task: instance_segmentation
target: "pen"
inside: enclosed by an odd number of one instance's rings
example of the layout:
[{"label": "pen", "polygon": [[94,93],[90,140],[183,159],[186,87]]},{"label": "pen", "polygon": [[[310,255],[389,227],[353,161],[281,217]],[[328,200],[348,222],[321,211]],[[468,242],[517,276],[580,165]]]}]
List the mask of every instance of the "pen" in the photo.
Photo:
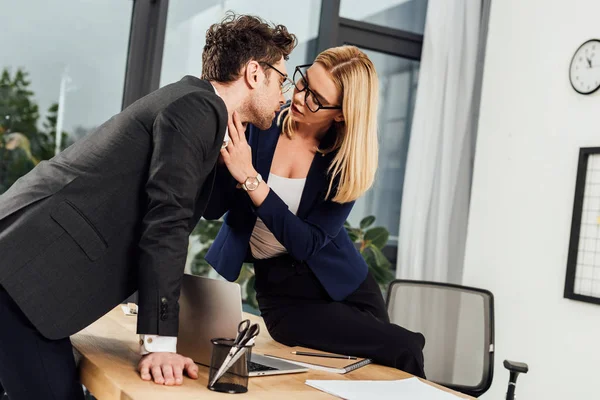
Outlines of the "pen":
[{"label": "pen", "polygon": [[355,360],[358,358],[354,356],[339,355],[333,354],[315,353],[299,351],[292,351],[291,353],[296,355],[321,357],[330,358],[342,359]]}]

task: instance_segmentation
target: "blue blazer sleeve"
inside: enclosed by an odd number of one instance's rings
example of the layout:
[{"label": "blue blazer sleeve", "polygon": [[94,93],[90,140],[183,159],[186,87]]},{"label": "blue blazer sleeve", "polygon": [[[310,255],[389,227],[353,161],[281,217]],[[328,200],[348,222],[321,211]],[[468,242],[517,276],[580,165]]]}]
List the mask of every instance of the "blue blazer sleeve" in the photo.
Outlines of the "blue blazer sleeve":
[{"label": "blue blazer sleeve", "polygon": [[341,204],[326,200],[312,208],[304,220],[293,214],[285,203],[274,191],[270,190],[263,204],[256,209],[256,213],[262,220],[276,238],[287,250],[291,256],[300,261],[307,260],[329,243],[332,238],[336,237],[353,208],[354,202]]}]

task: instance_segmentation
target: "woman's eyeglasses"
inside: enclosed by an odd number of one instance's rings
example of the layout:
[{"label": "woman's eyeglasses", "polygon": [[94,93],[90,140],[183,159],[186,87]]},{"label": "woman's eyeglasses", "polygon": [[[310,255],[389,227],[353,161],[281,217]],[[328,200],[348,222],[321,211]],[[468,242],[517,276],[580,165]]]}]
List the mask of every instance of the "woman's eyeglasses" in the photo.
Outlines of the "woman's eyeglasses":
[{"label": "woman's eyeglasses", "polygon": [[342,109],[342,106],[333,106],[323,105],[319,98],[320,96],[309,87],[306,71],[312,64],[308,64],[302,65],[296,67],[293,78],[294,85],[299,92],[305,91],[305,104],[311,112],[315,113],[321,109]]}]

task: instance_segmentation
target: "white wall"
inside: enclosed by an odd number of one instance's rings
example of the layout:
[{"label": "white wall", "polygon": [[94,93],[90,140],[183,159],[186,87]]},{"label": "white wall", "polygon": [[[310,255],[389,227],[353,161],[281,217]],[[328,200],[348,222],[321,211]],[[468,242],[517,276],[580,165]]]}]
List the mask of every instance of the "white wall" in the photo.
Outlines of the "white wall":
[{"label": "white wall", "polygon": [[593,37],[600,37],[600,0],[492,0],[485,68],[463,284],[486,288],[494,292],[496,304],[496,359],[494,383],[483,399],[503,399],[509,376],[501,363],[505,358],[526,361],[531,371],[519,378],[517,393],[518,399],[600,399],[600,306],[564,299],[563,294],[577,161],[579,147],[600,145],[600,96],[580,96],[571,89],[568,79],[568,68],[572,54],[581,43]]}]

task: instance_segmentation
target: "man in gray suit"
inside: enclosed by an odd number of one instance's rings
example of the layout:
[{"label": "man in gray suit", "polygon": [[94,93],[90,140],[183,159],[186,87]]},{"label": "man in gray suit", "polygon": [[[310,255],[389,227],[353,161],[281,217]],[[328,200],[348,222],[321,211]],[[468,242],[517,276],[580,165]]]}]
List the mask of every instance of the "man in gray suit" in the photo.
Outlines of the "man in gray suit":
[{"label": "man in gray suit", "polygon": [[296,38],[283,26],[270,25],[255,17],[230,15],[208,30],[203,56],[202,79],[190,76],[145,96],[49,161],[41,163],[0,197],[0,380],[11,400],[30,399],[83,399],[82,390],[78,382],[69,337],[109,311],[137,290],[139,294],[138,330],[144,355],[139,366],[142,378],[161,384],[182,384],[182,371],[196,379],[198,369],[190,359],[174,353],[178,328],[178,300],[190,233],[202,215],[210,196],[220,149],[226,142],[226,130],[233,112],[243,121],[267,130],[283,101],[282,88],[287,76],[284,62],[296,44]]}]

